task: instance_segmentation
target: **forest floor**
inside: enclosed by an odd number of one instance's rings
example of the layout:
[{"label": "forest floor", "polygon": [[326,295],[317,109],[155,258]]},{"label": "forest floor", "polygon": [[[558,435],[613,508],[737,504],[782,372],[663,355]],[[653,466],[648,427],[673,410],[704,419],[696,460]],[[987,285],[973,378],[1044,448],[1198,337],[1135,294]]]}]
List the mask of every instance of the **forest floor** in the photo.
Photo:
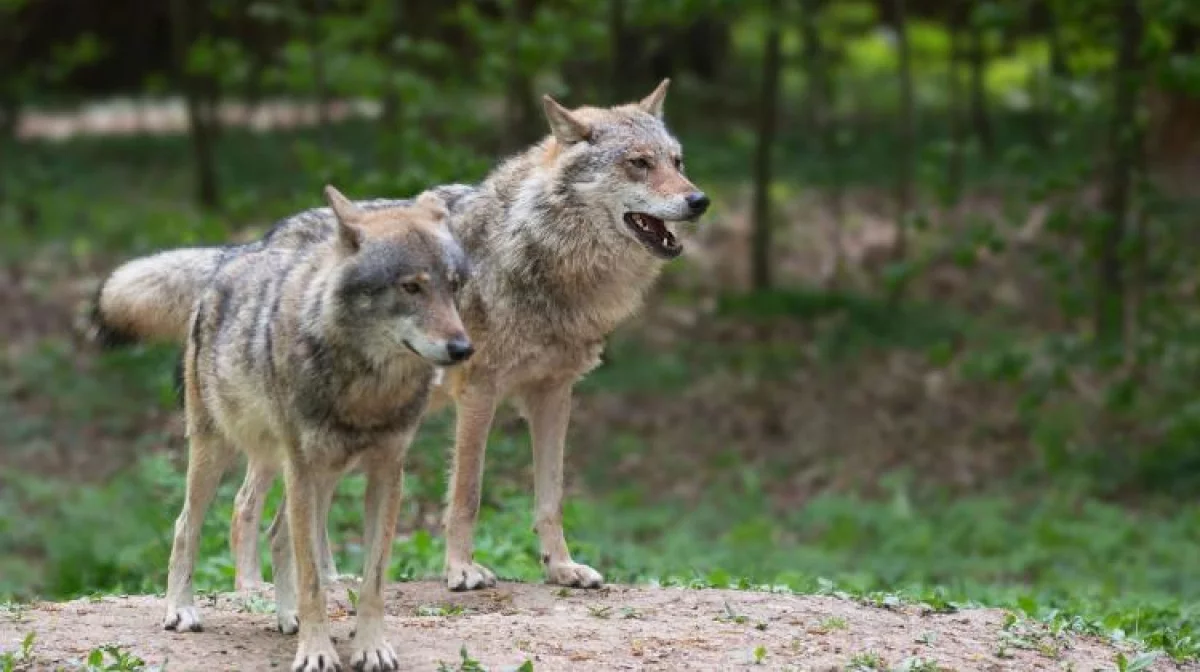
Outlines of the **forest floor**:
[{"label": "forest floor", "polygon": [[[1051,630],[996,609],[966,609],[944,613],[919,605],[874,605],[850,599],[731,590],[609,586],[597,591],[578,591],[537,584],[503,583],[493,589],[469,593],[449,593],[438,581],[394,584],[387,590],[387,629],[405,670],[709,670],[748,667],[805,670],[1097,670],[1127,669],[1116,662],[1121,654],[1111,643],[1092,637]],[[161,630],[163,599],[149,596],[110,597],[28,605],[0,614],[0,650],[19,651],[23,640],[34,635],[26,654],[14,653],[14,670],[74,669],[92,659],[94,669],[232,670],[285,668],[291,661],[295,639],[276,632],[270,590],[204,596],[199,599],[206,623],[203,633],[178,634]],[[347,591],[340,589],[331,604],[332,629],[340,655],[348,659],[353,617]],[[1163,657],[1128,669],[1155,670],[1182,669]]]}]

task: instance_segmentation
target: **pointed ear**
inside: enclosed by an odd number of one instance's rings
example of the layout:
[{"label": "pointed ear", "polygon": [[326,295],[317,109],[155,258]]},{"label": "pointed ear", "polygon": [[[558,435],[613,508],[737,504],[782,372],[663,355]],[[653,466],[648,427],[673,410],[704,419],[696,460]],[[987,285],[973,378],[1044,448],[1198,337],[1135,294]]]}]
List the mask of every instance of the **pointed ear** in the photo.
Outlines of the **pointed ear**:
[{"label": "pointed ear", "polygon": [[415,201],[416,205],[423,208],[432,214],[439,221],[445,219],[448,215],[448,210],[445,201],[437,194],[431,191],[425,191],[420,194]]},{"label": "pointed ear", "polygon": [[324,194],[326,202],[333,211],[338,219],[344,222],[353,223],[360,221],[363,216],[363,212],[332,185],[326,185],[324,189]]},{"label": "pointed ear", "polygon": [[664,78],[654,91],[640,101],[638,105],[642,110],[661,120],[663,117],[663,105],[670,82],[670,78]]},{"label": "pointed ear", "polygon": [[358,250],[361,244],[361,232],[357,225],[361,220],[363,212],[332,185],[326,185],[324,189],[325,200],[333,211],[338,222],[338,231],[340,241],[347,250],[353,252]]},{"label": "pointed ear", "polygon": [[548,95],[543,95],[543,107],[552,132],[556,139],[565,145],[569,145],[581,141],[589,139],[591,132],[590,126],[570,111],[563,107]]}]

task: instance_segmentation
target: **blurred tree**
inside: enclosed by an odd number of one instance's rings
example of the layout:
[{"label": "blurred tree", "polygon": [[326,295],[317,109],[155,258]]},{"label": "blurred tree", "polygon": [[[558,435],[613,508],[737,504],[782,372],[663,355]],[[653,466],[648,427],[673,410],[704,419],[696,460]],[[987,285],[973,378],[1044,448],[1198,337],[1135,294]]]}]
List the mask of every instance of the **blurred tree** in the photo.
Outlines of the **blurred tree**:
[{"label": "blurred tree", "polygon": [[1143,16],[1138,0],[1121,0],[1117,23],[1119,40],[1117,62],[1115,68],[1113,106],[1109,130],[1109,157],[1104,189],[1104,206],[1106,214],[1098,228],[1098,271],[1095,314],[1097,336],[1103,339],[1120,338],[1125,326],[1125,296],[1126,290],[1124,260],[1127,225],[1134,171],[1139,162],[1140,134],[1135,117],[1140,83],[1143,76],[1140,56],[1143,34]]},{"label": "blurred tree", "polygon": [[507,136],[511,144],[510,150],[521,147],[543,134],[543,125],[534,90],[532,78],[537,67],[523,51],[520,42],[532,19],[536,5],[536,0],[504,0],[505,21],[507,25],[507,51],[509,58],[505,104],[506,123],[508,128]]},{"label": "blurred tree", "polygon": [[[899,129],[897,135],[896,203],[897,213],[896,219],[897,233],[896,241],[892,256],[895,261],[904,260],[907,255],[909,228],[908,223],[913,205],[913,184],[915,168],[915,105],[913,89],[911,57],[904,0],[892,0],[894,28],[900,95]],[[890,297],[893,301],[898,299],[906,282],[906,273],[897,275],[889,290]]]},{"label": "blurred tree", "polygon": [[175,81],[185,99],[189,129],[195,162],[196,196],[200,206],[213,211],[220,206],[215,158],[216,127],[215,86],[206,82],[194,60],[202,29],[196,15],[206,16],[206,12],[197,12],[192,4],[184,0],[170,0],[172,34],[175,53],[173,61],[175,72]]},{"label": "blurred tree", "polygon": [[609,0],[609,8],[608,29],[609,33],[610,85],[609,97],[612,102],[623,101],[632,97],[633,93],[629,87],[636,77],[631,57],[632,46],[627,26],[627,9],[625,0]]},{"label": "blurred tree", "polygon": [[986,74],[988,62],[988,53],[986,36],[988,3],[975,4],[968,30],[968,58],[970,66],[970,106],[973,129],[985,157],[991,158],[995,152],[995,141],[987,102],[986,83]]},{"label": "blurred tree", "polygon": [[963,108],[964,101],[961,68],[963,57],[963,36],[968,10],[967,0],[948,0],[949,7],[948,11],[947,28],[950,45],[949,56],[947,64],[947,116],[949,129],[946,186],[946,202],[957,202],[964,183],[963,174],[963,157],[965,137],[965,128]]},{"label": "blurred tree", "polygon": [[[304,21],[308,38],[312,73],[312,78],[319,134],[322,147],[326,152],[333,148],[330,134],[330,108],[331,98],[327,76],[324,30],[322,20],[327,10],[326,0],[309,0],[310,5],[307,9],[307,16]],[[304,12],[305,8],[298,7],[299,12]]]},{"label": "blurred tree", "polygon": [[755,290],[766,290],[773,286],[770,254],[772,239],[771,187],[772,181],[772,151],[775,141],[780,83],[781,62],[780,29],[780,0],[767,0],[767,30],[765,43],[754,170],[753,233],[751,266],[752,270],[752,285]]},{"label": "blurred tree", "polygon": [[834,291],[841,287],[845,270],[844,248],[845,200],[843,161],[839,139],[842,133],[838,123],[833,78],[834,65],[829,51],[821,39],[820,20],[823,7],[821,0],[803,0],[801,8],[801,32],[806,78],[807,103],[806,114],[808,127],[816,137],[820,159],[828,180],[828,200],[833,222],[830,228],[829,244],[832,251],[832,259],[826,280],[826,287]]}]

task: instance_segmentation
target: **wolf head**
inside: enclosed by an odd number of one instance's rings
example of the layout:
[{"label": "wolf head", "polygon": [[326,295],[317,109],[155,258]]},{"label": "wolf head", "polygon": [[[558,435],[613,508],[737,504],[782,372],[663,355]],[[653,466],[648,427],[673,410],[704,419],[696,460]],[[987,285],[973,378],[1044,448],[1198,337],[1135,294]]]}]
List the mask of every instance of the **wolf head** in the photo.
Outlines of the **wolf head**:
[{"label": "wolf head", "polygon": [[446,366],[464,362],[474,351],[454,303],[459,286],[467,281],[469,270],[466,256],[446,226],[447,209],[442,199],[430,192],[422,193],[412,205],[367,211],[360,209],[332,186],[325,186],[325,197],[338,222],[338,272],[332,285],[334,313],[332,320],[339,333],[370,357],[379,360],[389,359],[405,348],[436,365]]},{"label": "wolf head", "polygon": [[663,124],[663,104],[670,80],[664,80],[651,94],[637,103],[608,108],[582,107],[569,111],[549,96],[542,99],[553,136],[549,150],[556,174],[554,188],[591,206],[598,205],[607,211],[612,231],[601,235],[617,233],[626,241],[638,245],[660,259],[670,259],[678,256],[683,248],[671,226],[671,222],[694,221],[708,209],[710,199],[685,177],[682,147]]}]

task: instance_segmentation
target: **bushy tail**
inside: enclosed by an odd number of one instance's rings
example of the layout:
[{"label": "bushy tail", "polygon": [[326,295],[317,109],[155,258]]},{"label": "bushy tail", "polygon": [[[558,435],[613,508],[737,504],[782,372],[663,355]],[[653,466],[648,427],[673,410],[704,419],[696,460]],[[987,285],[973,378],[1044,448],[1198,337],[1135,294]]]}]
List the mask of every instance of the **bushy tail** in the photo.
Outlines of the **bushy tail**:
[{"label": "bushy tail", "polygon": [[145,341],[165,341],[185,344],[191,315],[194,305],[228,253],[230,248],[210,247],[172,250],[132,260],[117,268],[102,283],[95,302],[93,317],[96,337],[104,346],[115,346]]}]

